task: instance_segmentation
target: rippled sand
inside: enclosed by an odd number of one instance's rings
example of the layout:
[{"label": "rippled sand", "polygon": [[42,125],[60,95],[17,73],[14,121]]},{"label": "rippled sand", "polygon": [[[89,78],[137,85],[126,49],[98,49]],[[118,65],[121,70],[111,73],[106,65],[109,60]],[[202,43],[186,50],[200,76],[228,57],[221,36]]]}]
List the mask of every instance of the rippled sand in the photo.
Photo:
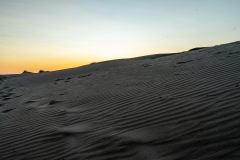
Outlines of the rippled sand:
[{"label": "rippled sand", "polygon": [[8,76],[0,79],[0,160],[44,160],[73,160],[77,159],[98,160],[115,160],[119,159],[138,160],[207,159],[239,159],[240,155],[240,42],[233,43],[206,48],[194,49],[190,51],[176,54],[147,56],[130,59],[117,60],[91,64],[77,68],[58,71],[35,74],[30,73],[26,74]]}]

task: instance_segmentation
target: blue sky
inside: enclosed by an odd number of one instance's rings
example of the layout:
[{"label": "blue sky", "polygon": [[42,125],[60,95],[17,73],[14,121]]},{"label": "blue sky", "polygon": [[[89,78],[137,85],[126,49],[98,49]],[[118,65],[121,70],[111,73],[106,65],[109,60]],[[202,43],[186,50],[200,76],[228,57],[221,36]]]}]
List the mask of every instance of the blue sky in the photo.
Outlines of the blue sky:
[{"label": "blue sky", "polygon": [[112,59],[133,57],[151,54],[162,53],[180,52],[194,47],[203,46],[211,46],[240,40],[240,0],[146,0],[59,0],[43,0],[39,1],[29,0],[0,0],[0,73],[17,73],[24,68],[34,71],[39,69],[54,70],[78,66],[92,62]]}]

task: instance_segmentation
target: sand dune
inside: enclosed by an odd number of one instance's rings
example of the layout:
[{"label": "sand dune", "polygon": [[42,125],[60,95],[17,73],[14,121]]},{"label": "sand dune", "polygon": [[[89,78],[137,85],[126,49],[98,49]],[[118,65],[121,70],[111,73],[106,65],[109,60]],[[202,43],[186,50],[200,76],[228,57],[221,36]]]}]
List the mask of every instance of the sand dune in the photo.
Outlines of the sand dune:
[{"label": "sand dune", "polygon": [[14,159],[19,160],[56,160],[60,159],[71,160],[77,159],[98,160],[117,159],[140,160],[203,159],[239,159],[240,155],[240,42],[235,42],[218,46],[196,49],[177,54],[147,56],[130,59],[117,60],[91,64],[77,68],[51,72],[43,72],[39,74],[27,74],[16,76],[8,76],[0,80],[0,160]]}]

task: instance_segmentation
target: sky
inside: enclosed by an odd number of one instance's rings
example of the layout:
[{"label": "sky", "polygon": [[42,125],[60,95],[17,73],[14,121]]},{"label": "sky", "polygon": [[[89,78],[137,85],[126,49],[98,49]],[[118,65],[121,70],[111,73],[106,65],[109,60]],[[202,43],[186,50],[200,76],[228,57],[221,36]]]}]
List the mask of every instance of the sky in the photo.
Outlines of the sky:
[{"label": "sky", "polygon": [[238,41],[240,40],[240,0],[0,0],[0,74],[16,74],[21,73],[25,70],[35,72],[42,70],[52,71],[76,67],[94,62],[116,59],[127,58],[160,53],[173,53],[185,51],[195,47],[211,46]]}]

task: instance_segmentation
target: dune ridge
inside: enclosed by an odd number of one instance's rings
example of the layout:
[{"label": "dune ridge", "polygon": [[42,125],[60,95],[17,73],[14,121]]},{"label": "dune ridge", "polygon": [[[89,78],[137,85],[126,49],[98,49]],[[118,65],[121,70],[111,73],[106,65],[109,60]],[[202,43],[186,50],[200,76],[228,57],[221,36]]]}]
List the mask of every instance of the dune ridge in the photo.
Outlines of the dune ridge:
[{"label": "dune ridge", "polygon": [[46,72],[39,74],[26,74],[22,76],[5,76],[0,82],[0,160],[14,159],[23,160],[30,159],[39,160],[59,159],[71,160],[78,159],[97,160],[118,159],[139,160],[182,159],[239,159],[240,155],[240,62],[240,41],[227,44],[192,50],[178,54],[160,55],[153,55],[141,57],[96,63],[72,69],[53,72]]}]

